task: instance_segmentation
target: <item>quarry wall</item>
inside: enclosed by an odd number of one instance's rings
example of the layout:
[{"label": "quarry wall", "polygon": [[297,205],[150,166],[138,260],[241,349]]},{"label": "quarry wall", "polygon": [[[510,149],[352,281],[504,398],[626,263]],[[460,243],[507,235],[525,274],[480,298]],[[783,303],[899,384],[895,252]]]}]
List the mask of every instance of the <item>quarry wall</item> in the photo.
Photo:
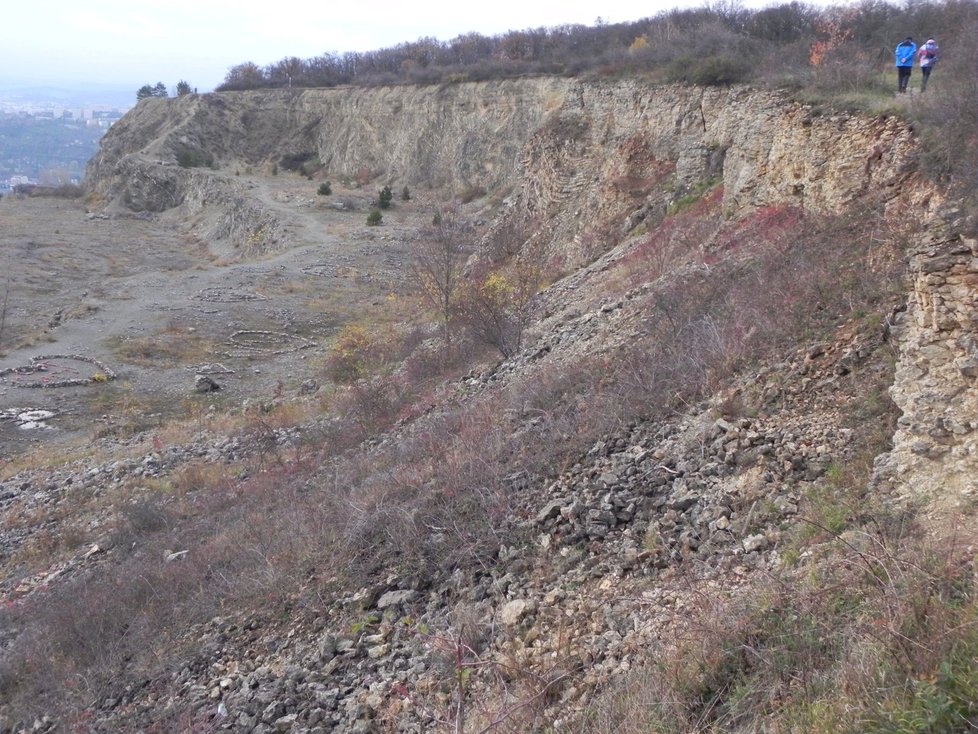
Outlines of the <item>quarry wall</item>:
[{"label": "quarry wall", "polygon": [[[654,86],[635,80],[588,82],[557,77],[431,86],[235,92],[144,100],[109,131],[88,170],[89,184],[107,209],[194,214],[211,211],[209,236],[234,238],[277,231],[273,216],[252,200],[233,172],[249,167],[269,170],[285,156],[317,157],[327,175],[433,191],[447,199],[466,189],[481,188],[497,200],[490,212],[493,229],[518,224],[569,265],[586,263],[642,225],[653,226],[676,196],[709,182],[723,182],[723,205],[732,215],[763,205],[794,205],[811,211],[839,213],[867,198],[884,203],[883,211],[898,215],[910,208],[925,220],[941,208],[941,195],[918,173],[918,151],[911,125],[893,116],[871,118],[842,112],[826,112],[789,100],[784,94],[741,87],[709,88]],[[903,412],[892,453],[879,460],[879,478],[894,490],[938,492],[952,486],[956,496],[973,492],[978,365],[976,245],[949,232],[922,240],[911,252],[908,309],[892,324],[898,362],[893,397]],[[188,151],[213,160],[215,169],[179,167],[178,156]]]}]

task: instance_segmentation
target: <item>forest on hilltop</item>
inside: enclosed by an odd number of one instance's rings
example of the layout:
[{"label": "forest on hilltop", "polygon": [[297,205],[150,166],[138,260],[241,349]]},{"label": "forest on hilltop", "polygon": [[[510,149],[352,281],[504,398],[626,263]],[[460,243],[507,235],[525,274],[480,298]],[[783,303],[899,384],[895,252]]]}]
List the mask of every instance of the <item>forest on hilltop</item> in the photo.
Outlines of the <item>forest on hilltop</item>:
[{"label": "forest on hilltop", "polygon": [[738,82],[763,82],[778,86],[815,86],[854,88],[876,79],[881,65],[890,65],[893,46],[908,34],[937,37],[945,47],[967,48],[964,43],[975,26],[976,6],[968,0],[939,3],[894,4],[880,0],[867,0],[855,6],[823,8],[798,2],[784,3],[753,11],[736,3],[711,3],[695,9],[674,9],[637,21],[515,30],[495,36],[467,33],[447,41],[428,37],[368,52],[326,53],[308,60],[290,56],[262,67],[248,61],[231,67],[218,91],[279,87],[324,87],[347,84],[370,85],[474,81],[530,74],[618,76],[624,74],[649,73],[655,81],[682,81],[699,84],[726,84]]}]

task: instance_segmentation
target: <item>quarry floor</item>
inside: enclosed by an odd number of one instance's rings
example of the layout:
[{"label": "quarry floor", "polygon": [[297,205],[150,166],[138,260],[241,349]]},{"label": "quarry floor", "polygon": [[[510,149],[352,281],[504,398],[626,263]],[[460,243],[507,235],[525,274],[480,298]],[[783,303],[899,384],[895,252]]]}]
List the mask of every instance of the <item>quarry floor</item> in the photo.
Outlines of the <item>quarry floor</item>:
[{"label": "quarry floor", "polygon": [[[255,177],[249,181],[256,198],[286,222],[285,234],[275,250],[248,260],[230,259],[219,243],[204,242],[190,224],[172,213],[105,217],[87,213],[83,200],[8,196],[0,200],[0,407],[0,464],[28,449],[113,435],[117,438],[162,422],[170,415],[215,407],[226,408],[296,390],[309,379],[320,383],[329,341],[346,322],[369,320],[390,309],[391,300],[407,292],[409,241],[432,214],[424,200],[397,201],[378,228],[365,225],[377,187],[349,190],[334,185],[333,196],[317,196],[317,182],[294,176]],[[18,418],[25,410],[53,413],[41,429]],[[194,389],[197,374],[207,374],[221,390],[201,394]],[[26,387],[89,378],[97,380],[67,387]],[[103,371],[115,373],[115,380],[101,381]]]}]

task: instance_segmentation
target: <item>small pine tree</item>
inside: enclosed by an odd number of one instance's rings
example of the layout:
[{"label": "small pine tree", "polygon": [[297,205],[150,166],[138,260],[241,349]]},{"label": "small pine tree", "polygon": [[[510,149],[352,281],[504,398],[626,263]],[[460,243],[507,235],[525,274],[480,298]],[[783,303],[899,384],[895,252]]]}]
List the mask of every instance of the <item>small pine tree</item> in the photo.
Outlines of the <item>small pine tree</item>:
[{"label": "small pine tree", "polygon": [[320,184],[317,193],[322,196],[328,196],[332,194],[331,186],[331,182],[327,181]]},{"label": "small pine tree", "polygon": [[389,186],[386,186],[379,192],[377,204],[380,209],[386,209],[390,208],[393,198],[393,193]]},{"label": "small pine tree", "polygon": [[366,222],[368,226],[378,226],[382,223],[383,219],[380,209],[376,208],[369,213]]},{"label": "small pine tree", "polygon": [[401,197],[402,201],[410,201],[411,197],[409,189],[406,185],[401,192]]}]

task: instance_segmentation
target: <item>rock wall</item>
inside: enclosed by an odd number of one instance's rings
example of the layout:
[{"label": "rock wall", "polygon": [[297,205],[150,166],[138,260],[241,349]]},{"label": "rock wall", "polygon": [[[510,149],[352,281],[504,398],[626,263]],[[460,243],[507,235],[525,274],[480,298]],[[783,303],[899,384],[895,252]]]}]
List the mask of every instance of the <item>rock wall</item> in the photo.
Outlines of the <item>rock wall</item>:
[{"label": "rock wall", "polygon": [[[96,190],[113,199],[126,196],[125,162],[176,164],[180,151],[193,151],[212,157],[221,171],[236,166],[259,166],[293,154],[315,155],[332,175],[354,177],[363,173],[404,184],[429,188],[460,189],[475,184],[490,190],[512,182],[526,138],[566,93],[566,80],[518,80],[435,87],[389,87],[369,89],[286,90],[192,95],[171,100],[145,99],[106,134],[99,153],[89,165],[88,176]],[[170,200],[162,199],[156,206],[167,209]]]},{"label": "rock wall", "polygon": [[725,206],[732,212],[765,205],[792,205],[823,212],[840,212],[862,197],[872,196],[891,201],[913,197],[917,205],[927,206],[931,192],[906,185],[915,177],[917,150],[909,126],[895,118],[868,119],[848,114],[821,115],[810,107],[790,102],[784,95],[741,87],[725,89],[672,86],[652,87],[633,80],[609,84],[578,84],[569,90],[562,104],[533,135],[525,148],[515,214],[528,219],[543,218],[551,222],[550,237],[574,263],[588,260],[644,219],[663,215],[667,203],[699,182],[722,180]]},{"label": "rock wall", "polygon": [[[740,87],[721,89],[649,85],[639,81],[587,82],[558,78],[539,78],[436,86],[239,92],[144,100],[108,132],[87,173],[91,186],[110,206],[147,211],[199,206],[206,199],[212,207],[243,194],[230,172],[236,168],[269,165],[288,155],[317,156],[332,177],[370,176],[391,185],[434,190],[445,198],[474,186],[506,198],[497,221],[500,228],[516,223],[541,233],[549,247],[572,264],[590,259],[647,219],[662,215],[669,201],[700,181],[722,180],[729,209],[789,203],[821,211],[839,211],[865,195],[926,204],[931,191],[908,185],[915,176],[917,152],[911,128],[894,117],[869,119],[847,114],[824,115],[777,94]],[[178,156],[187,152],[213,159],[217,170],[178,168]],[[207,178],[220,181],[206,197],[200,194]],[[224,197],[213,195],[220,186],[230,192]]]},{"label": "rock wall", "polygon": [[945,517],[978,498],[978,338],[978,241],[941,231],[932,234],[910,252],[911,292],[906,311],[898,315],[892,331],[898,349],[898,362],[891,396],[903,413],[893,439],[894,449],[877,461],[877,480],[897,495],[912,501],[926,498],[936,514]]}]

